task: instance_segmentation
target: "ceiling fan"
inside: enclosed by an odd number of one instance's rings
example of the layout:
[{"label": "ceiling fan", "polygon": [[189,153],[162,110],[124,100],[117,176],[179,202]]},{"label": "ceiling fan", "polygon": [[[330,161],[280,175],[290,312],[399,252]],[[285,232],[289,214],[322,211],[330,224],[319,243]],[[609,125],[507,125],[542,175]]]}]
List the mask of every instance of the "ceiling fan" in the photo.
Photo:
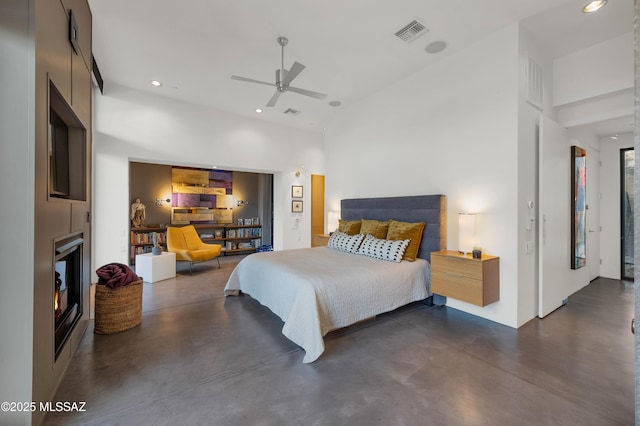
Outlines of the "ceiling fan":
[{"label": "ceiling fan", "polygon": [[324,99],[328,95],[312,91],[291,86],[290,84],[300,73],[305,67],[305,66],[295,61],[289,70],[284,69],[284,48],[288,43],[288,39],[285,37],[278,37],[277,42],[281,46],[282,52],[281,68],[276,70],[276,84],[234,75],[231,76],[232,79],[242,81],[261,84],[275,87],[276,91],[269,101],[266,106],[271,107],[275,106],[280,94],[289,91],[319,99]]}]

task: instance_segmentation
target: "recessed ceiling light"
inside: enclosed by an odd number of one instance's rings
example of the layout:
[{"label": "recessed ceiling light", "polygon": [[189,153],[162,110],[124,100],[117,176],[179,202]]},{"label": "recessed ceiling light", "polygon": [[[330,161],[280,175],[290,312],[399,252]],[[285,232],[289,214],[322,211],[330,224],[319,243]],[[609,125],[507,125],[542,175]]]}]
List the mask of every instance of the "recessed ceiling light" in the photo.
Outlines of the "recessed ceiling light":
[{"label": "recessed ceiling light", "polygon": [[336,100],[333,100],[328,103],[330,106],[337,107],[341,105],[342,104],[341,102]]},{"label": "recessed ceiling light", "polygon": [[152,80],[151,79],[150,84],[156,87],[158,87],[162,86],[162,83],[160,81],[156,80]]},{"label": "recessed ceiling light", "polygon": [[591,13],[596,11],[603,7],[607,2],[607,0],[595,0],[591,1],[583,7],[582,11],[585,13]]},{"label": "recessed ceiling light", "polygon": [[262,109],[258,108],[256,108],[255,111],[257,113],[262,113],[263,111]]},{"label": "recessed ceiling light", "polygon": [[434,41],[426,46],[425,51],[428,53],[433,54],[438,53],[442,51],[447,47],[447,43],[444,41]]},{"label": "recessed ceiling light", "polygon": [[616,134],[612,136],[611,135],[611,139],[618,140],[618,134]]}]

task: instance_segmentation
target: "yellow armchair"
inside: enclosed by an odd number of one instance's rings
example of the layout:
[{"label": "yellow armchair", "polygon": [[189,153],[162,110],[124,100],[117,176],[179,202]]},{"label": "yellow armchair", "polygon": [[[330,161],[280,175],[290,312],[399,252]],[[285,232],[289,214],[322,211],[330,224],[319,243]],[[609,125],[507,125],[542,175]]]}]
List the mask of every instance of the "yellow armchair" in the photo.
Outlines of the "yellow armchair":
[{"label": "yellow armchair", "polygon": [[203,242],[192,224],[184,227],[167,227],[167,251],[175,253],[177,261],[188,261],[190,268],[190,275],[192,272],[192,267],[193,263],[201,262],[216,259],[218,260],[218,265],[220,269],[219,257],[221,253],[221,245],[215,244],[207,244]]}]

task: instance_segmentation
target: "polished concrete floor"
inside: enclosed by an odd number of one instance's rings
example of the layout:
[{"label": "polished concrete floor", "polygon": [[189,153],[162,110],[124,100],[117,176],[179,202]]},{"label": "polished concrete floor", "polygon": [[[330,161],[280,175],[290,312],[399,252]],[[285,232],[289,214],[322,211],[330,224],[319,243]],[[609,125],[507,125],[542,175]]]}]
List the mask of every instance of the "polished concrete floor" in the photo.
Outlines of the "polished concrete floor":
[{"label": "polished concrete floor", "polygon": [[633,284],[600,278],[570,298],[569,303],[543,320],[535,319],[516,330],[451,309],[414,304],[326,337],[326,352],[313,364],[302,364],[303,351],[281,334],[282,321],[248,296],[224,298],[222,289],[239,257],[225,257],[219,270],[215,261],[195,266],[192,277],[184,267],[175,279],[144,285],[142,325],[114,335],[95,335],[88,330],[56,394],[55,401],[86,401],[86,412],[48,413],[46,425],[518,425],[634,425],[634,344],[629,325],[633,314]]}]

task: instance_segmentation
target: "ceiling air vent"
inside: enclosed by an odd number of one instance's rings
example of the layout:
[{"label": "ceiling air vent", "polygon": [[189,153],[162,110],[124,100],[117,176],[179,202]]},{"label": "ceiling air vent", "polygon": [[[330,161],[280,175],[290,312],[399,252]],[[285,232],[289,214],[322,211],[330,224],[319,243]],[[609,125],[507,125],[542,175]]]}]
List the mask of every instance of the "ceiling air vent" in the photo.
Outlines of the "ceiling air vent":
[{"label": "ceiling air vent", "polygon": [[284,111],[284,114],[293,115],[298,115],[301,111],[290,108],[289,108]]},{"label": "ceiling air vent", "polygon": [[416,17],[411,22],[395,33],[395,35],[402,40],[407,43],[411,43],[416,39],[427,32],[429,31],[424,24],[420,22]]}]

